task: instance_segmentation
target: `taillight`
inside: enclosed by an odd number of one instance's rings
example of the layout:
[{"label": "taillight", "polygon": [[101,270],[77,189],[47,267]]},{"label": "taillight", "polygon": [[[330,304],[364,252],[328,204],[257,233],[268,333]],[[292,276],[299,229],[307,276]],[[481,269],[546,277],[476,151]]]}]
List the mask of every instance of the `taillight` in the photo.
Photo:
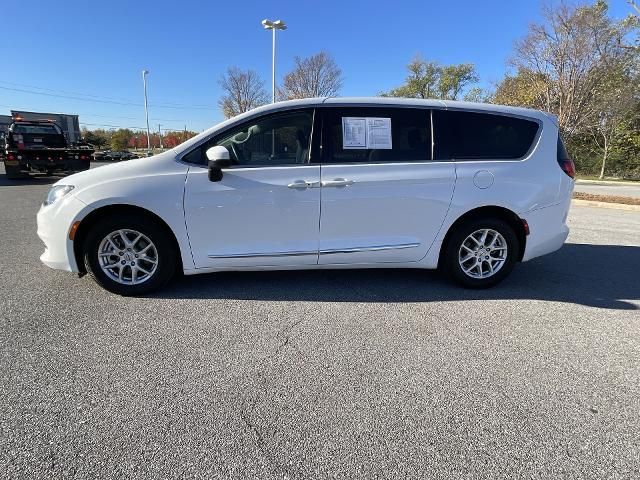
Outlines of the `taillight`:
[{"label": "taillight", "polygon": [[573,161],[569,159],[570,160],[559,160],[558,162],[561,168],[567,175],[573,179],[575,178],[575,166]]},{"label": "taillight", "polygon": [[574,179],[576,174],[575,165],[573,161],[569,156],[565,146],[559,134],[558,136],[557,149],[557,160],[558,164],[565,174]]},{"label": "taillight", "polygon": [[11,161],[15,160],[15,158],[13,154],[8,154],[7,158],[10,162]]}]

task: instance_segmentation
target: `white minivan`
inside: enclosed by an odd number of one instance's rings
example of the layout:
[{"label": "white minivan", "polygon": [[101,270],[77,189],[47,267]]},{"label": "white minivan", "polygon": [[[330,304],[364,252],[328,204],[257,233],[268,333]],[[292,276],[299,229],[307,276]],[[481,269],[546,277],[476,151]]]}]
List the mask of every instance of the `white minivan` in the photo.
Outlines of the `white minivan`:
[{"label": "white minivan", "polygon": [[573,187],[574,167],[561,141],[556,119],[548,113],[520,108],[448,101],[381,98],[323,98],[282,102],[262,107],[230,119],[160,155],[98,168],[72,175],[53,185],[38,214],[38,234],[46,246],[40,260],[50,267],[90,275],[105,289],[124,295],[144,294],[163,286],[177,272],[192,274],[230,270],[337,268],[439,268],[464,287],[490,287],[505,278],[517,263],[560,249],[569,233],[566,221]]}]

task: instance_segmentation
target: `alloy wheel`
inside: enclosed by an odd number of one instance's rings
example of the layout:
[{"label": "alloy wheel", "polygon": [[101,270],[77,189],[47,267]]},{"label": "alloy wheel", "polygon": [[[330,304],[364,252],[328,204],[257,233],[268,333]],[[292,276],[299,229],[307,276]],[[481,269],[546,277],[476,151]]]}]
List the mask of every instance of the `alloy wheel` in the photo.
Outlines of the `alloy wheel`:
[{"label": "alloy wheel", "polygon": [[151,278],[157,269],[159,260],[156,247],[148,237],[138,231],[129,229],[120,229],[110,233],[103,238],[98,247],[98,258],[101,269],[109,278],[121,284],[128,285],[137,285],[143,283]]},{"label": "alloy wheel", "polygon": [[507,259],[508,251],[507,243],[502,234],[495,230],[491,229],[479,229],[468,235],[459,248],[458,257],[459,264],[463,272],[468,276],[475,279],[483,279],[491,277],[497,273],[504,265]]}]

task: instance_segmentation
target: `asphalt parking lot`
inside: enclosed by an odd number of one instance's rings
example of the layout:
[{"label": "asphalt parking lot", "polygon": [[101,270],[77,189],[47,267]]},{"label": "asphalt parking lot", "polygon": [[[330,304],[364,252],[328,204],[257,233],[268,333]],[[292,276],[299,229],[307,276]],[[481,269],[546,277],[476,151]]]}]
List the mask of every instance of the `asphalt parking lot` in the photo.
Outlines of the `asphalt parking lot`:
[{"label": "asphalt parking lot", "polygon": [[507,282],[489,291],[466,291],[451,285],[432,272],[383,270],[211,274],[180,279],[150,298],[123,298],[106,293],[89,279],[47,269],[38,260],[43,248],[35,232],[35,216],[50,180],[9,182],[0,171],[0,356],[0,478],[528,478],[639,478],[640,467],[640,212],[574,206],[570,214],[571,237],[563,250],[518,266]]}]

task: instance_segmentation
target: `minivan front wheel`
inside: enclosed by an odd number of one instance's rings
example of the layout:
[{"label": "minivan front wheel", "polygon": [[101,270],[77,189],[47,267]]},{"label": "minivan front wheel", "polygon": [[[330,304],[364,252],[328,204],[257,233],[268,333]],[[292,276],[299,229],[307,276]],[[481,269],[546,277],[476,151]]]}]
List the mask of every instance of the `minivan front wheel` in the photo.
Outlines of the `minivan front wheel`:
[{"label": "minivan front wheel", "polygon": [[444,265],[447,273],[454,281],[468,288],[488,288],[500,282],[510,273],[514,266],[519,252],[519,245],[517,237],[512,227],[507,223],[499,219],[474,219],[457,226],[448,241],[444,255]]},{"label": "minivan front wheel", "polygon": [[164,229],[150,219],[138,218],[126,214],[103,219],[89,231],[84,243],[84,262],[87,270],[99,285],[112,292],[122,295],[141,295],[160,288],[168,282],[176,270],[176,253]]}]

